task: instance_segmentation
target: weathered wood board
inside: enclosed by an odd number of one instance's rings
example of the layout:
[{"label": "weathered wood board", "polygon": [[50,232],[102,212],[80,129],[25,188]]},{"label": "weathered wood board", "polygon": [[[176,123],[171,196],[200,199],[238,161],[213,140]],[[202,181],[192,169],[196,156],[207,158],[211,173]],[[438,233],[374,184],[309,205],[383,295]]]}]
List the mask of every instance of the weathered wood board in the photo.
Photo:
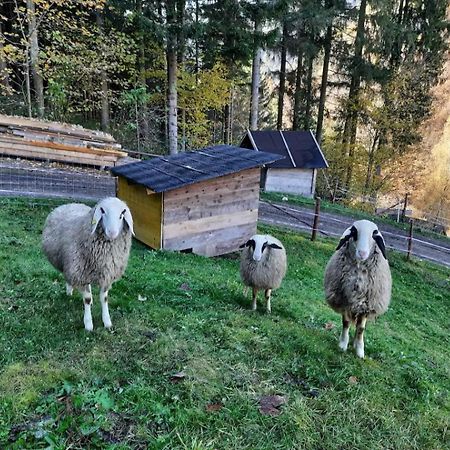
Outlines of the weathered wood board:
[{"label": "weathered wood board", "polygon": [[265,182],[265,190],[268,192],[276,192],[296,194],[310,197],[314,195],[315,189],[315,169],[300,169],[296,168],[290,169],[285,169],[271,168],[267,170]]},{"label": "weathered wood board", "polygon": [[253,168],[181,188],[166,192],[164,196],[163,241],[163,248],[174,250],[191,250],[195,253],[207,256],[212,256],[236,250],[249,237],[256,232],[258,209],[260,168]]},{"label": "weathered wood board", "polygon": [[162,222],[163,194],[159,193],[148,194],[147,190],[143,185],[131,184],[122,177],[118,177],[117,194],[119,198],[126,202],[132,214],[136,238],[147,245],[155,249],[161,248],[162,244]]}]

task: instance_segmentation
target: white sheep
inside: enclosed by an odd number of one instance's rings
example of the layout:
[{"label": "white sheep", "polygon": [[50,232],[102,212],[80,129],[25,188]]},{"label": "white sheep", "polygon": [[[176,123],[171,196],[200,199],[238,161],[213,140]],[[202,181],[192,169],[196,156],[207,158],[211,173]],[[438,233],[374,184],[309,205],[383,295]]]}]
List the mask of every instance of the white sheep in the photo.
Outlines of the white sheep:
[{"label": "white sheep", "polygon": [[241,279],[245,285],[252,288],[252,310],[257,310],[257,296],[258,290],[265,290],[265,295],[267,313],[271,312],[271,291],[279,287],[286,273],[287,267],[287,263],[286,252],[281,242],[277,239],[270,235],[257,235],[253,236],[244,244],[239,247],[244,249],[241,254],[240,269]]},{"label": "white sheep", "polygon": [[60,206],[52,211],[46,220],[42,236],[42,247],[45,254],[52,265],[64,275],[66,282],[66,293],[71,296],[75,286],[83,296],[84,304],[84,325],[86,330],[93,331],[93,325],[91,313],[92,298],[91,283],[100,286],[100,298],[102,309],[102,318],[104,326],[108,329],[112,327],[107,300],[108,292],[113,282],[121,278],[126,268],[130,251],[132,234],[134,234],[132,217],[129,209],[125,203],[117,198],[111,197],[100,201],[92,208],[86,205],[73,203]]},{"label": "white sheep", "polygon": [[373,222],[366,220],[355,221],[352,226],[346,229],[342,236],[335,252],[326,266],[324,282],[326,299],[331,308],[342,315],[342,322],[343,326],[340,338],[339,346],[343,351],[347,350],[349,339],[349,331],[350,323],[356,323],[356,333],[354,343],[357,356],[364,359],[364,332],[367,319],[373,319],[387,311],[390,302],[392,282],[389,264],[387,260],[384,240],[378,228]]}]

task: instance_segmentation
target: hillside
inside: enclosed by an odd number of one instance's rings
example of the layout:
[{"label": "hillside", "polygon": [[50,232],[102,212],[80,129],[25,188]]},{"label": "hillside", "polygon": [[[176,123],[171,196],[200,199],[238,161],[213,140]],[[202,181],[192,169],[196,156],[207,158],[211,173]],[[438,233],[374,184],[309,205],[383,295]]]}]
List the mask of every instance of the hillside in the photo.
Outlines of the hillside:
[{"label": "hillside", "polygon": [[[419,262],[406,263],[401,254],[389,254],[394,280],[393,302],[388,313],[366,329],[366,360],[338,352],[339,317],[324,304],[322,288],[323,269],[336,244],[334,240],[322,239],[312,244],[306,236],[265,227],[261,229],[277,235],[286,245],[289,261],[288,274],[282,287],[273,295],[272,315],[249,312],[250,300],[243,297],[235,255],[210,259],[188,254],[151,251],[135,242],[126,275],[110,292],[111,314],[115,329],[111,334],[101,328],[99,297],[93,301],[94,333],[88,334],[83,330],[81,297],[66,297],[62,277],[46,262],[40,250],[40,234],[45,217],[57,201],[2,198],[0,222],[0,448],[23,449],[53,448],[162,449],[310,449],[337,448],[360,449],[442,449],[448,444],[450,393],[448,269]],[[259,410],[261,396],[276,394],[280,405],[274,415],[263,415]]]}]

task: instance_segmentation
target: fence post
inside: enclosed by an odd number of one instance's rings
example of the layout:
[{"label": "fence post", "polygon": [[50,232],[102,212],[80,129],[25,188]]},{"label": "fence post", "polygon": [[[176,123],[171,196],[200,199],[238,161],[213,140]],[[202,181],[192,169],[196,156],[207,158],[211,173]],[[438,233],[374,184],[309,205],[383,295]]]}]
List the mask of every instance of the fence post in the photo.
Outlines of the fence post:
[{"label": "fence post", "polygon": [[317,233],[318,229],[319,220],[320,208],[320,197],[316,197],[315,211],[313,225],[311,239],[311,241],[314,241],[316,238]]},{"label": "fence post", "polygon": [[410,224],[408,240],[407,261],[408,260],[410,260],[411,252],[412,254],[413,236],[413,220],[410,220]]},{"label": "fence post", "polygon": [[402,222],[406,221],[405,220],[406,212],[408,204],[408,198],[410,194],[408,193],[406,193],[404,199],[404,203],[402,213]]}]

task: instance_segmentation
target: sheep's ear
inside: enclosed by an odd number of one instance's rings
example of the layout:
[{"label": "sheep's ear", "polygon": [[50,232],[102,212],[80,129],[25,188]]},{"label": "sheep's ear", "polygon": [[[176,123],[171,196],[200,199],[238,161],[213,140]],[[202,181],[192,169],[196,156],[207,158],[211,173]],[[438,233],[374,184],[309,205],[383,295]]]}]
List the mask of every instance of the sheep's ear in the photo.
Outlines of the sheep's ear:
[{"label": "sheep's ear", "polygon": [[267,245],[269,246],[269,247],[273,249],[282,249],[282,247],[275,243],[271,243]]},{"label": "sheep's ear", "polygon": [[94,234],[96,230],[98,225],[102,218],[102,214],[103,208],[98,205],[96,205],[94,210],[91,225],[92,225],[91,232],[93,234]]},{"label": "sheep's ear", "polygon": [[348,242],[350,238],[354,237],[356,233],[356,229],[353,225],[345,230],[342,236],[336,249],[336,251],[340,249],[344,244]]},{"label": "sheep's ear", "polygon": [[249,247],[253,247],[255,245],[255,241],[252,239],[249,240],[245,243],[239,246],[239,248]]},{"label": "sheep's ear", "polygon": [[372,237],[374,238],[374,239],[384,258],[387,259],[386,253],[385,242],[383,236],[380,234],[382,233],[378,233]]},{"label": "sheep's ear", "polygon": [[133,225],[133,221],[131,213],[129,209],[130,208],[126,208],[123,215],[124,219],[128,226],[133,236],[135,235]]}]

